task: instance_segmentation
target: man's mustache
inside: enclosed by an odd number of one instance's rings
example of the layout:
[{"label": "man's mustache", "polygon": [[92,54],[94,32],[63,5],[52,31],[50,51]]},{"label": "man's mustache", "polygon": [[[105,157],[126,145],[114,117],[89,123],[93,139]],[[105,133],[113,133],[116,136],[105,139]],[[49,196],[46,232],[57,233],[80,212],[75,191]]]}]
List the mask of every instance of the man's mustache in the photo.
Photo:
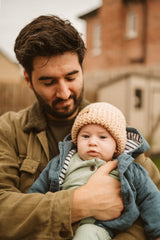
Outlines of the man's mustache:
[{"label": "man's mustache", "polygon": [[56,98],[52,103],[52,106],[56,105],[58,103],[67,101],[69,99],[73,99],[75,101],[76,100],[76,96],[74,95],[70,95],[68,99],[65,100],[60,98]]}]

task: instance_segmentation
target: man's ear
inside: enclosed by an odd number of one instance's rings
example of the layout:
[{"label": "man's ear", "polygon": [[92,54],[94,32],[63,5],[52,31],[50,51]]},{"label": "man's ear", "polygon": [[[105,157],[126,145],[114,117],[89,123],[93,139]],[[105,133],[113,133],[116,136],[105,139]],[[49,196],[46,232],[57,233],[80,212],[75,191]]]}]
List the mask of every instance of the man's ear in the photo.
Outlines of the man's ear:
[{"label": "man's ear", "polygon": [[33,90],[30,77],[29,77],[28,73],[24,70],[24,77],[27,84],[29,88]]}]

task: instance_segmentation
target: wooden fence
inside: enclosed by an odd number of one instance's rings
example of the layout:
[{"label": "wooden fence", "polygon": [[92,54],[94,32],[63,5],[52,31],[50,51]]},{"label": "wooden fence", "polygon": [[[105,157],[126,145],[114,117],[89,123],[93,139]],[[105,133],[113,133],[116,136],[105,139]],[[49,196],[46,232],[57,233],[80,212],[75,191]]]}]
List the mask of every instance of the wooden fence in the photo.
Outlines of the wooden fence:
[{"label": "wooden fence", "polygon": [[17,83],[7,83],[1,82],[0,85],[0,115],[8,111],[18,111],[30,105],[35,101],[35,97],[33,93],[28,87],[25,82]]}]

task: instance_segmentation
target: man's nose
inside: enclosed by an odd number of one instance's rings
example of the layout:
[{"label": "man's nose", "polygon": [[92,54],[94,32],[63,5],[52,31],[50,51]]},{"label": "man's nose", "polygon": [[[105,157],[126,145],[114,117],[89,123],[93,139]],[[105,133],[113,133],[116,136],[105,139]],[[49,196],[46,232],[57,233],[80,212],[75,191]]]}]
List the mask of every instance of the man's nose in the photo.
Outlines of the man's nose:
[{"label": "man's nose", "polygon": [[64,99],[65,100],[69,98],[71,94],[70,90],[66,82],[65,81],[61,81],[58,85],[56,91],[56,97],[59,98]]}]

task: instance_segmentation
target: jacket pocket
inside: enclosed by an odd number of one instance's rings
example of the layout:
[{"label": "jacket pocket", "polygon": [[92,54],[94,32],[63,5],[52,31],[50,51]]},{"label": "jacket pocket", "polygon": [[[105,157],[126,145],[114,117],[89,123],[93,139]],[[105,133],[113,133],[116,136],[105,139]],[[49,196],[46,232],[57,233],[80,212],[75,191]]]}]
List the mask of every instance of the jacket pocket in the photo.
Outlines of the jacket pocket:
[{"label": "jacket pocket", "polygon": [[20,170],[20,188],[21,192],[28,192],[29,189],[35,180],[37,176],[38,168],[40,163],[41,162],[37,161],[31,159],[25,158],[27,159],[24,159],[21,165]]}]

